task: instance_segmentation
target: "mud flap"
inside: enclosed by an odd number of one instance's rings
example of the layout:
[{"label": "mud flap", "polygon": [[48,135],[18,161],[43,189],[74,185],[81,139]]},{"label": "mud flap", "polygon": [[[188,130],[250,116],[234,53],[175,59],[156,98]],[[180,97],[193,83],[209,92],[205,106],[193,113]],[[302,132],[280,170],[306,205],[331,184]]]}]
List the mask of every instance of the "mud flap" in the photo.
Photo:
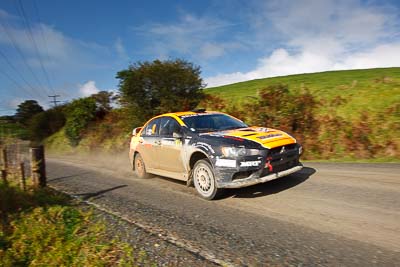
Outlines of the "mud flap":
[{"label": "mud flap", "polygon": [[186,186],[189,187],[194,186],[193,181],[193,169],[191,169],[188,176],[188,180],[186,182]]}]

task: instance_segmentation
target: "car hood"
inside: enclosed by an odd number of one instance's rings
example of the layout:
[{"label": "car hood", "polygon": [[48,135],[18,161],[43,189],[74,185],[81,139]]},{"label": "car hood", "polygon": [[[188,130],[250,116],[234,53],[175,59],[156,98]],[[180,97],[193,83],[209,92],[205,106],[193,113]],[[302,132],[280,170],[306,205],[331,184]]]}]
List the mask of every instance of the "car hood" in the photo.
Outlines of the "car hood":
[{"label": "car hood", "polygon": [[[258,143],[264,147],[269,149],[290,144],[296,143],[296,139],[284,132],[276,129],[268,128],[254,126],[252,127],[230,130],[209,133],[209,135],[219,135],[225,137],[240,138]],[[202,135],[208,135],[207,133]]]}]

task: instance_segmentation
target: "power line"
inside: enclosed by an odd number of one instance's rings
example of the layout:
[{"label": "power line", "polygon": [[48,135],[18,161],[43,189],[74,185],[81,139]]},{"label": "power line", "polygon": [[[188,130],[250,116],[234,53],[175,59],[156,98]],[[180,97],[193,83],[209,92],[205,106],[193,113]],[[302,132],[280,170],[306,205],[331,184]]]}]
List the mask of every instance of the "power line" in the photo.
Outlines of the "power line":
[{"label": "power line", "polygon": [[[13,78],[6,72],[0,69],[0,73],[1,73],[6,77],[13,83],[18,87],[22,89],[24,88]],[[28,91],[27,91],[30,95],[33,99],[35,97]]]},{"label": "power line", "polygon": [[[0,54],[4,59],[9,66],[20,76],[21,80],[25,82],[27,86],[31,88],[32,90],[36,91],[35,88],[30,85],[23,76],[18,70],[11,62],[4,53],[0,50]],[[16,84],[17,84],[15,80],[9,75],[5,71],[1,72],[6,76]],[[33,96],[32,93],[27,90],[25,90],[23,86],[20,86],[19,84],[16,86],[22,89],[26,92],[32,96]]]},{"label": "power line", "polygon": [[[50,56],[47,41],[47,39],[44,33],[43,26],[42,22],[41,22],[39,10],[37,5],[36,0],[32,0],[33,4],[38,21],[39,28],[44,45],[47,58],[47,59],[50,63]],[[53,85],[51,88],[53,91],[53,93],[55,93]],[[50,82],[52,80],[49,80],[49,84]],[[54,79],[54,74],[53,77]]]},{"label": "power line", "polygon": [[23,6],[21,0],[18,0],[18,2],[21,12],[22,16],[24,19],[25,24],[29,32],[30,38],[31,39],[37,55],[41,66],[41,68],[44,74],[50,89],[54,92],[54,89],[52,88],[48,74],[44,66],[42,58],[35,40],[30,23],[30,22]]},{"label": "power line", "polygon": [[[8,29],[9,24],[7,22],[7,27],[4,23],[3,20],[0,20],[0,22],[4,31],[5,32],[6,32],[8,38],[11,42],[13,46],[23,61],[26,67],[30,72],[35,79],[39,86],[39,87],[43,87],[43,86],[38,78],[35,74],[34,72],[27,62],[27,60],[25,56],[17,44],[16,39],[15,41],[14,37]],[[30,85],[29,87],[31,87],[34,91],[40,95],[41,93],[41,91],[36,91],[33,86]]]}]

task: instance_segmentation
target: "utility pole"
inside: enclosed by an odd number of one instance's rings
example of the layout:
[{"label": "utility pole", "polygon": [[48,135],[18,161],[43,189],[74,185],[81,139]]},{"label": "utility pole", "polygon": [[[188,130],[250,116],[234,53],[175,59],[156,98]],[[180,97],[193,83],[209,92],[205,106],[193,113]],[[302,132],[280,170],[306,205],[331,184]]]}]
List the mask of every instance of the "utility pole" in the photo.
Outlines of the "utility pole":
[{"label": "utility pole", "polygon": [[60,97],[60,95],[51,95],[47,96],[54,99],[53,100],[49,102],[53,103],[54,107],[55,107],[58,105],[56,104],[62,101],[57,100],[57,97]]}]

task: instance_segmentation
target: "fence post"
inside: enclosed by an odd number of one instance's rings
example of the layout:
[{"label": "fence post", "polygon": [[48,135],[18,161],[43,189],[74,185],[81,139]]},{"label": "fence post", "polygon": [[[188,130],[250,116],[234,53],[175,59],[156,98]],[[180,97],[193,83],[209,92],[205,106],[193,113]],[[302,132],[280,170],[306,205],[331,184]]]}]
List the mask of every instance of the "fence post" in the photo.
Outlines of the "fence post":
[{"label": "fence post", "polygon": [[8,164],[7,149],[5,148],[3,148],[1,154],[2,152],[2,166],[1,173],[2,179],[5,184],[7,184],[7,176],[8,168]]},{"label": "fence post", "polygon": [[20,185],[22,190],[25,191],[26,191],[26,182],[25,173],[24,162],[20,162],[20,166],[21,178]]},{"label": "fence post", "polygon": [[45,163],[44,148],[42,144],[41,146],[35,147],[31,147],[30,149],[31,161],[31,174],[33,181],[35,187],[45,187],[46,185],[46,176]]}]

